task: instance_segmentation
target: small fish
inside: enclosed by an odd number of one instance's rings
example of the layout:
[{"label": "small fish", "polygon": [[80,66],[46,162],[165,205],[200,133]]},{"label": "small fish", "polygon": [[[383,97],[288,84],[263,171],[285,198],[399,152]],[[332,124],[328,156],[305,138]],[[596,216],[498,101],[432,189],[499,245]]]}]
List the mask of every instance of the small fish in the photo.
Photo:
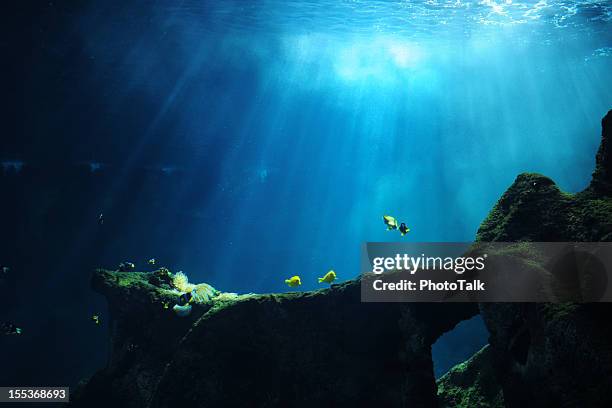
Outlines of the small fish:
[{"label": "small fish", "polygon": [[285,280],[285,283],[290,287],[296,287],[301,285],[301,280],[299,276],[294,276],[290,278]]},{"label": "small fish", "polygon": [[133,271],[135,268],[135,264],[131,262],[121,262],[119,266],[118,271],[123,272]]},{"label": "small fish", "polygon": [[179,298],[179,302],[181,305],[185,305],[191,303],[193,297],[190,291],[186,293],[183,293]]},{"label": "small fish", "polygon": [[169,307],[169,302],[163,302],[163,309],[168,309]]},{"label": "small fish", "polygon": [[0,276],[7,276],[9,274],[10,270],[10,268],[6,266],[3,266],[0,270]]},{"label": "small fish", "polygon": [[320,278],[318,278],[318,282],[321,283],[326,283],[331,284],[337,277],[335,271],[331,270],[325,274],[324,277]]},{"label": "small fish", "polygon": [[401,234],[401,236],[405,236],[410,230],[406,225],[405,223],[401,223],[399,230]]},{"label": "small fish", "polygon": [[6,322],[2,324],[2,331],[7,335],[18,335],[22,334],[22,329],[18,327],[14,324],[10,322]]},{"label": "small fish", "polygon": [[100,325],[100,319],[99,315],[95,314],[91,316],[92,321],[97,325]]},{"label": "small fish", "polygon": [[396,230],[398,227],[397,220],[393,217],[388,215],[384,215],[383,218],[384,222],[387,226],[388,228],[386,229],[391,230]]},{"label": "small fish", "polygon": [[103,225],[104,223],[104,217],[103,213],[100,213],[98,217],[98,223],[99,225]]},{"label": "small fish", "polygon": [[151,265],[156,265],[156,259],[154,258],[152,258],[148,260],[148,264]]},{"label": "small fish", "polygon": [[182,305],[183,306],[176,304],[173,306],[173,310],[176,315],[180,317],[184,317],[189,316],[192,310],[192,306],[190,304]]}]

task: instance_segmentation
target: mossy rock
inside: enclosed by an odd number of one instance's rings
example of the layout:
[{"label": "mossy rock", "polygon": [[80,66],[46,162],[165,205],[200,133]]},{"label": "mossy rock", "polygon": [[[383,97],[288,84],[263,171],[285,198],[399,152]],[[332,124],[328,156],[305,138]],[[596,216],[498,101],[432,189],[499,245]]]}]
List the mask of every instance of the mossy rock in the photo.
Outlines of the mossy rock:
[{"label": "mossy rock", "polygon": [[438,380],[438,400],[440,408],[501,408],[505,407],[503,397],[503,393],[501,387],[496,379],[494,370],[491,364],[489,346],[487,345],[466,361],[455,366],[451,370]]}]

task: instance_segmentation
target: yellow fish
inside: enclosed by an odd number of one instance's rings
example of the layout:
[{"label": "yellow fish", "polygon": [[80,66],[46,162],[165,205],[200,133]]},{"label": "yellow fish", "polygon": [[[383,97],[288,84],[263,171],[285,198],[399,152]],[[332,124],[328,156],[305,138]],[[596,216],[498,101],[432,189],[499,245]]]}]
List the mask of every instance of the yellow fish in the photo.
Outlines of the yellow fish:
[{"label": "yellow fish", "polygon": [[148,260],[149,265],[155,265],[156,263],[156,259],[154,258]]},{"label": "yellow fish", "polygon": [[97,326],[98,325],[100,324],[100,319],[98,315],[93,315],[91,318]]},{"label": "yellow fish", "polygon": [[331,270],[325,274],[324,277],[320,278],[318,278],[318,282],[321,283],[326,283],[331,284],[336,278],[337,277],[335,272],[332,270]]},{"label": "yellow fish", "polygon": [[301,285],[301,280],[299,276],[294,276],[289,279],[286,279],[285,282],[289,287],[296,287],[300,285]]},{"label": "yellow fish", "polygon": [[388,215],[384,215],[383,218],[384,222],[387,226],[388,228],[386,229],[390,230],[394,230],[398,228],[398,224],[396,219],[393,217]]},{"label": "yellow fish", "polygon": [[399,229],[401,236],[405,236],[409,231],[410,233],[410,228],[407,227],[405,223],[401,223]]},{"label": "yellow fish", "polygon": [[163,302],[163,309],[168,309],[169,307],[169,302]]}]

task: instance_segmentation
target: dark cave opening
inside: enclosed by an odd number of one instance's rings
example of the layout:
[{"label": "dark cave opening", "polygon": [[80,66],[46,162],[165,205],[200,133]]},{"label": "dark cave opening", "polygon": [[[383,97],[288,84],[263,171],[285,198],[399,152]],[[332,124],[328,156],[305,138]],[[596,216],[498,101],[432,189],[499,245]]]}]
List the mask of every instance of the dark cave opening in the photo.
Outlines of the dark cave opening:
[{"label": "dark cave opening", "polygon": [[475,353],[488,343],[488,332],[480,314],[471,318],[460,322],[451,330],[441,335],[432,346],[432,356],[435,378],[438,379],[456,365],[468,359]]}]

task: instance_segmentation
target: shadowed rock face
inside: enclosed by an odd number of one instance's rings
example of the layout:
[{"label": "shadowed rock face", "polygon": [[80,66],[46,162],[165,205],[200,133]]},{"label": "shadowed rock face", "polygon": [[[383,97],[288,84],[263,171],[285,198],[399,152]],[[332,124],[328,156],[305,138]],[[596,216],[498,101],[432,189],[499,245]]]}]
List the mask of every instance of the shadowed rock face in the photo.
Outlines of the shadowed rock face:
[{"label": "shadowed rock face", "polygon": [[98,372],[90,379],[85,387],[80,387],[72,398],[76,406],[124,406],[143,407],[147,406],[160,374],[184,335],[195,321],[207,310],[209,306],[195,305],[192,314],[185,318],[174,318],[172,310],[163,308],[166,302],[170,307],[178,301],[178,295],[171,292],[170,280],[167,274],[161,273],[117,272],[98,270],[93,275],[92,288],[107,297],[109,303],[111,352],[110,359],[106,367]]},{"label": "shadowed rock face", "polygon": [[596,157],[596,166],[591,183],[590,188],[597,195],[609,197],[612,193],[612,109],[602,120],[602,141]]},{"label": "shadowed rock face", "polygon": [[177,295],[170,292],[164,277],[149,273],[97,271],[93,281],[95,289],[107,296],[114,322],[112,331],[113,351],[109,365],[94,376],[75,396],[75,406],[173,407],[187,404],[194,406],[313,407],[375,406],[396,407],[428,407],[436,405],[436,389],[431,357],[431,344],[442,334],[478,312],[477,305],[361,303],[359,281],[350,281],[321,291],[281,294],[231,296],[223,294],[204,305],[196,305],[190,318],[182,319],[162,307],[163,302],[176,302]]},{"label": "shadowed rock face", "polygon": [[327,291],[292,295],[271,295],[251,298],[203,316],[186,335],[163,375],[153,400],[154,407],[167,407],[177,403],[206,400],[222,406],[276,406],[280,407],[345,406],[433,406],[435,389],[430,351],[431,343],[443,332],[454,326],[455,322],[473,313],[470,305],[455,313],[440,307],[428,311],[423,308],[392,304],[368,304],[360,302],[360,290],[357,282],[349,282]]},{"label": "shadowed rock face", "polygon": [[[480,304],[481,313],[490,333],[490,358],[504,393],[506,407],[553,407],[612,406],[612,332],[611,308],[609,304],[489,304]],[[521,174],[502,197],[479,229],[477,239],[483,241],[579,241],[592,242],[612,240],[612,199],[610,187],[612,183],[610,146],[612,110],[603,120],[602,142],[597,154],[596,167],[591,184],[585,191],[573,195],[562,192],[549,178],[533,174]]]}]

